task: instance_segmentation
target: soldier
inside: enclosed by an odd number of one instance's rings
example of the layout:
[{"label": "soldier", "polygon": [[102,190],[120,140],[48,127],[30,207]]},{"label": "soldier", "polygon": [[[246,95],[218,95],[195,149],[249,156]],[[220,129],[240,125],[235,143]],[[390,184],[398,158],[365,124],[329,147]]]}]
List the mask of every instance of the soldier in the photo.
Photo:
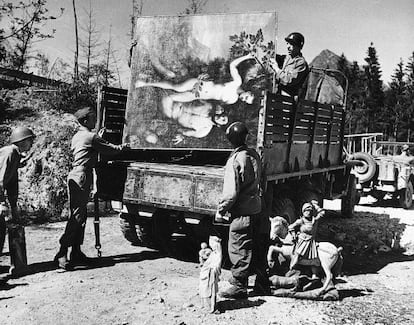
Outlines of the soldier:
[{"label": "soldier", "polygon": [[304,44],[304,37],[301,33],[293,32],[286,37],[288,55],[277,55],[275,60],[270,61],[276,74],[275,78],[278,85],[278,91],[283,93],[284,92],[293,97],[297,97],[300,89],[305,81],[309,71],[308,65],[301,52]]},{"label": "soldier", "polygon": [[0,149],[0,253],[2,252],[4,244],[6,231],[6,221],[9,221],[11,215],[11,220],[15,221],[19,218],[19,214],[17,206],[18,192],[18,169],[21,165],[23,155],[31,149],[35,136],[31,129],[22,126],[14,129],[10,136],[10,142],[11,144]]},{"label": "soldier", "polygon": [[[98,159],[98,153],[109,155],[120,153],[127,145],[114,145],[104,140],[97,134],[91,131],[95,127],[96,117],[95,111],[90,107],[84,107],[76,112],[75,116],[80,125],[78,132],[72,137],[71,147],[74,157],[72,165],[73,167],[68,176],[68,187],[70,210],[70,216],[65,229],[64,233],[60,239],[60,249],[55,257],[59,268],[66,269],[76,264],[87,264],[89,260],[85,254],[81,251],[81,246],[83,242],[87,215],[87,205],[93,181],[93,170]],[[70,257],[70,265],[67,258],[68,247],[72,247]]]},{"label": "soldier", "polygon": [[411,156],[410,152],[410,148],[408,144],[404,144],[401,149],[401,154],[399,155],[403,157],[407,157]]},{"label": "soldier", "polygon": [[232,264],[231,271],[232,272],[231,287],[220,293],[221,297],[238,299],[247,297],[247,287],[248,277],[252,268],[253,242],[254,227],[258,221],[261,210],[261,200],[259,191],[261,175],[261,162],[258,153],[253,149],[247,147],[246,140],[248,133],[247,127],[242,122],[234,122],[226,129],[226,136],[234,148],[233,152],[231,153],[225,166],[224,180],[222,197],[219,203],[216,219],[225,218],[226,214],[230,213],[230,219],[228,249],[228,253]]}]

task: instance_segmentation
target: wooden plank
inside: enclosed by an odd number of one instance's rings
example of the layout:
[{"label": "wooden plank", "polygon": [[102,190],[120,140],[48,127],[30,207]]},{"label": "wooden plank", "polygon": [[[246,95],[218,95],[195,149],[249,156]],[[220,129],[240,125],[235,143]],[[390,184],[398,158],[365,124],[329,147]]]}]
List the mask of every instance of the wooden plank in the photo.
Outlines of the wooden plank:
[{"label": "wooden plank", "polygon": [[266,134],[270,133],[275,134],[281,134],[288,133],[290,128],[278,125],[274,125],[271,127],[267,127],[265,128],[265,132]]},{"label": "wooden plank", "polygon": [[311,128],[305,128],[296,126],[294,130],[294,135],[306,135],[310,136],[312,135],[312,131]]},{"label": "wooden plank", "polygon": [[101,88],[103,89],[102,90],[108,93],[118,94],[127,95],[128,91],[129,90],[125,89],[110,87],[105,86]]},{"label": "wooden plank", "polygon": [[104,120],[105,120],[105,124],[110,123],[120,123],[124,124],[125,122],[125,118],[122,116],[105,115]]},{"label": "wooden plank", "polygon": [[127,96],[120,94],[116,94],[104,93],[103,100],[106,101],[111,101],[123,103],[126,103],[127,99]]},{"label": "wooden plank", "polygon": [[110,115],[121,116],[125,116],[125,110],[120,109],[116,109],[110,108],[105,107],[104,114]]},{"label": "wooden plank", "polygon": [[296,122],[296,126],[305,127],[309,128],[310,129],[312,128],[313,122],[312,120],[297,120]]},{"label": "wooden plank", "polygon": [[117,109],[125,111],[126,109],[126,102],[116,102],[105,100],[104,101],[103,99],[102,104],[104,108],[108,108]]},{"label": "wooden plank", "polygon": [[269,141],[280,142],[284,142],[288,141],[288,135],[278,134],[266,134],[265,137],[265,141]]},{"label": "wooden plank", "polygon": [[312,138],[308,135],[299,134],[294,134],[292,140],[294,142],[299,141],[303,142],[307,142],[311,140],[309,139]]}]

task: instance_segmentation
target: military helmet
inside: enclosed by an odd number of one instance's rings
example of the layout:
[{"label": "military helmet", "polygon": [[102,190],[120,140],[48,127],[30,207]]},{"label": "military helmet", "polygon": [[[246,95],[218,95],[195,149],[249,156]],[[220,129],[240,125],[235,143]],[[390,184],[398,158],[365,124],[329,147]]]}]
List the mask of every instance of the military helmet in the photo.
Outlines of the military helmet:
[{"label": "military helmet", "polygon": [[95,114],[95,110],[91,107],[87,106],[77,110],[74,114],[74,115],[79,122],[81,122],[85,120],[89,115],[94,114]]},{"label": "military helmet", "polygon": [[241,122],[233,122],[226,130],[226,136],[227,138],[233,146],[237,147],[242,145],[245,144],[247,133],[248,135],[248,130],[245,124]]},{"label": "military helmet", "polygon": [[307,202],[303,204],[302,209],[302,213],[308,210],[314,211],[312,210],[314,210],[314,206],[311,203]]},{"label": "military helmet", "polygon": [[305,39],[304,40],[304,36],[300,33],[296,32],[291,32],[285,39],[285,41],[293,45],[299,46],[301,48],[303,47]]},{"label": "military helmet", "polygon": [[32,130],[27,127],[21,126],[20,127],[16,127],[11,133],[10,138],[10,142],[14,144],[29,138],[33,138],[36,136],[35,135]]}]

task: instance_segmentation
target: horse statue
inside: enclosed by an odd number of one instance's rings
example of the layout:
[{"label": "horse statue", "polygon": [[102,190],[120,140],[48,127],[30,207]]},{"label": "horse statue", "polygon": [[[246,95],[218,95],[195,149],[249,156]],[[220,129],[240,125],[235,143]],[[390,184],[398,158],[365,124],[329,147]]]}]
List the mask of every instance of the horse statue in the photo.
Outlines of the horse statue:
[{"label": "horse statue", "polygon": [[[312,260],[300,259],[297,264],[304,265],[309,265],[307,266],[322,268],[325,274],[325,280],[321,289],[320,290],[320,294],[325,293],[334,277],[339,274],[342,266],[343,260],[341,253],[342,247],[338,248],[334,245],[328,242],[317,242],[317,246],[318,260]],[[273,269],[274,265],[275,257],[279,254],[289,260],[293,257],[294,243],[289,233],[288,235],[288,222],[283,217],[277,216],[273,217],[269,217],[271,226],[270,229],[270,237],[271,241],[280,243],[283,245],[270,245],[268,250],[267,259],[269,267]]]}]

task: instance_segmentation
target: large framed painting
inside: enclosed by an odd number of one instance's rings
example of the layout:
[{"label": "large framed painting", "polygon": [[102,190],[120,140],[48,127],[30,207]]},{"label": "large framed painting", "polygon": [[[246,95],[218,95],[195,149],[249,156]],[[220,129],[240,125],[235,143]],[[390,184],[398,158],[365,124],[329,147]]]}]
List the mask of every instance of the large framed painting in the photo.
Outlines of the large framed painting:
[{"label": "large framed painting", "polygon": [[225,130],[233,121],[244,121],[250,130],[249,143],[255,143],[261,96],[264,89],[271,89],[272,77],[268,65],[269,58],[274,56],[277,27],[277,18],[274,12],[260,13],[200,15],[143,17],[138,18],[136,26],[136,34],[131,61],[131,81],[128,94],[127,109],[123,140],[131,144],[131,148],[152,148],[231,149],[230,145],[225,136]]}]

